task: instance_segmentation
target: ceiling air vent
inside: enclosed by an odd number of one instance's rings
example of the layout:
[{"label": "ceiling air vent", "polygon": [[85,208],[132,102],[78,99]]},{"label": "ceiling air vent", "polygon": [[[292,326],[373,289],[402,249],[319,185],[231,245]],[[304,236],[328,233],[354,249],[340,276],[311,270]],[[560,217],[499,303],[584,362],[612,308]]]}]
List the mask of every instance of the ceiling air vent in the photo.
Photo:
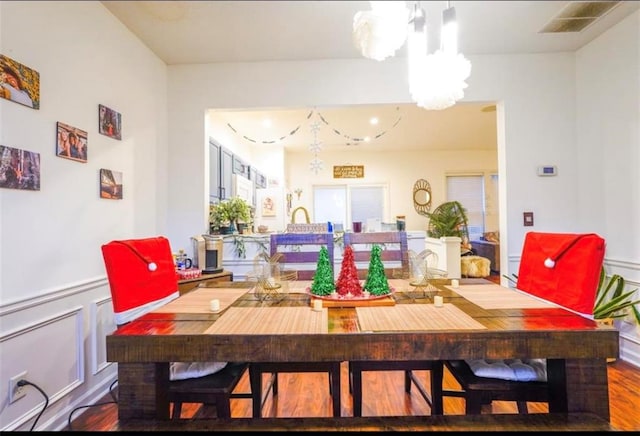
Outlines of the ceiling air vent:
[{"label": "ceiling air vent", "polygon": [[616,6],[622,2],[618,1],[578,1],[576,2],[570,2],[555,16],[547,23],[539,33],[555,33],[580,32],[606,14]]}]

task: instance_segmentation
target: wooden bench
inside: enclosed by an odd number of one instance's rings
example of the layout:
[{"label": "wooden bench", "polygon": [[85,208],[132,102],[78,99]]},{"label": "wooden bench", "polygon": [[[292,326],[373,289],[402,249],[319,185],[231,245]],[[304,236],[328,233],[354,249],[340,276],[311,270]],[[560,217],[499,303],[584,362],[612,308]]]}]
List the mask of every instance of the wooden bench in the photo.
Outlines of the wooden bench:
[{"label": "wooden bench", "polygon": [[218,372],[213,374],[201,377],[174,381],[169,381],[169,401],[174,403],[172,414],[172,418],[179,420],[183,403],[201,403],[210,406],[215,406],[217,412],[216,416],[225,417],[231,417],[230,398],[253,398],[252,393],[235,393],[233,392],[249,365],[248,363],[230,363]]},{"label": "wooden bench", "polygon": [[616,431],[606,420],[592,414],[488,414],[484,415],[397,416],[369,417],[284,418],[250,418],[175,420],[160,421],[144,420],[129,420],[119,423],[115,431],[282,431],[461,431]]},{"label": "wooden bench", "polygon": [[519,413],[524,414],[528,413],[526,402],[548,402],[549,394],[549,388],[547,382],[535,381],[514,381],[476,376],[466,362],[461,360],[444,361],[445,366],[460,385],[463,390],[442,389],[442,396],[460,397],[465,399],[465,409],[467,414],[472,415],[480,414],[482,405],[489,404],[494,400],[509,401],[516,401]]}]

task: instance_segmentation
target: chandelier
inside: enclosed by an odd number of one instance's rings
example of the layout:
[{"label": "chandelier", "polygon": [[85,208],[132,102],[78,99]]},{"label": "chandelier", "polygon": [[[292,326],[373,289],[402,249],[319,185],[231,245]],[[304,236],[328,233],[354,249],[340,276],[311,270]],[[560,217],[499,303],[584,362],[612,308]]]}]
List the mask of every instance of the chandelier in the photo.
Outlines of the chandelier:
[{"label": "chandelier", "polygon": [[440,48],[431,54],[428,53],[427,34],[427,19],[424,11],[416,1],[412,12],[407,8],[405,2],[391,1],[371,1],[371,11],[358,11],[354,16],[353,31],[354,43],[364,57],[380,61],[392,56],[407,40],[408,62],[408,81],[411,98],[418,106],[426,109],[441,110],[453,105],[465,95],[463,91],[467,86],[465,80],[470,76],[471,64],[457,49],[457,26],[455,10],[447,0],[447,8],[443,10],[440,43]]}]

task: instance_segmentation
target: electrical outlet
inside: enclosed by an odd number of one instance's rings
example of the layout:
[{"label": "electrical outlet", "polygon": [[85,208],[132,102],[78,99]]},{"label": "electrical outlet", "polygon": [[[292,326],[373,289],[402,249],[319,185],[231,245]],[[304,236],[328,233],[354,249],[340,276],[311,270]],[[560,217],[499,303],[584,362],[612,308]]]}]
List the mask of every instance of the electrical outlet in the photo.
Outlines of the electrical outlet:
[{"label": "electrical outlet", "polygon": [[27,370],[9,379],[9,402],[10,404],[25,396],[26,394],[26,390],[27,386],[18,386],[17,382],[26,378],[27,374]]}]

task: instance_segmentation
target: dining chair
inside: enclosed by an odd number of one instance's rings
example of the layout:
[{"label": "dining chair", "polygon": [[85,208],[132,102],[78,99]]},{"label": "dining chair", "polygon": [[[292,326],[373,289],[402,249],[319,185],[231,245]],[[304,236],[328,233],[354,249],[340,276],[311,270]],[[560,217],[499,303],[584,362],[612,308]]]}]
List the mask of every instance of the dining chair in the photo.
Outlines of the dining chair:
[{"label": "dining chair", "polygon": [[358,272],[358,276],[361,280],[366,279],[371,252],[372,245],[377,243],[381,248],[381,259],[385,267],[385,273],[389,279],[392,277],[394,272],[398,269],[409,272],[409,259],[407,233],[404,231],[391,231],[387,232],[369,232],[359,233],[345,232],[343,238],[344,246],[351,245]]},{"label": "dining chair", "polygon": [[[279,233],[270,235],[270,253],[272,259],[278,258],[280,263],[280,270],[285,273],[296,272],[299,280],[312,280],[317,264],[319,252],[324,245],[327,249],[330,265],[334,265],[334,242],[332,233]],[[278,395],[278,373],[314,373],[327,372],[329,380],[329,392],[332,399],[332,410],[333,416],[337,417],[341,416],[340,367],[341,362],[252,362],[249,368],[251,389],[254,394],[253,399],[253,417],[262,417],[262,406],[264,402],[262,386],[263,374],[268,373],[272,374],[271,389],[274,396]],[[268,395],[269,388],[265,394]]]},{"label": "dining chair", "polygon": [[312,280],[314,275],[317,264],[319,251],[322,246],[326,247],[328,252],[328,256],[332,266],[334,265],[334,244],[333,233],[275,233],[270,235],[270,254],[272,258],[277,254],[280,254],[279,261],[282,271],[296,271],[299,280]]},{"label": "dining chair", "polygon": [[[546,376],[526,381],[522,381],[499,378],[506,368],[502,365],[494,370],[486,366],[488,373],[494,372],[494,377],[477,376],[467,361],[463,360],[445,360],[444,365],[460,386],[461,390],[447,389],[442,389],[442,397],[457,397],[465,399],[465,414],[472,415],[482,414],[482,405],[489,405],[494,401],[516,401],[519,414],[528,414],[527,402],[548,402],[550,394],[549,385],[546,381]],[[563,395],[559,391],[553,395]]]},{"label": "dining chair", "polygon": [[[349,385],[352,395],[354,416],[362,416],[363,387],[362,382],[362,373],[369,371],[404,371],[404,391],[410,394],[412,385],[415,385],[421,395],[429,405],[433,415],[442,415],[443,407],[441,389],[442,385],[443,363],[437,360],[407,361],[386,360],[388,361],[349,361]],[[390,232],[345,233],[343,239],[345,246],[351,246],[357,266],[367,264],[370,258],[371,248],[374,244],[381,246],[381,259],[384,265],[387,278],[397,277],[398,270],[409,276],[411,268],[406,231],[392,231]],[[430,395],[422,383],[412,371],[427,370],[430,376]],[[358,267],[358,275],[360,279],[365,279],[367,275],[367,268]]]},{"label": "dining chair", "polygon": [[[112,241],[101,246],[111,294],[115,320],[117,327],[128,323],[170,302],[179,297],[178,282],[171,250],[168,239],[160,237]],[[240,392],[234,393],[236,386],[249,367],[248,363],[242,362],[170,362],[168,396],[169,402],[173,403],[172,419],[180,418],[183,403],[197,403],[215,407],[217,418],[231,418],[230,398],[252,398],[251,393]]]}]

